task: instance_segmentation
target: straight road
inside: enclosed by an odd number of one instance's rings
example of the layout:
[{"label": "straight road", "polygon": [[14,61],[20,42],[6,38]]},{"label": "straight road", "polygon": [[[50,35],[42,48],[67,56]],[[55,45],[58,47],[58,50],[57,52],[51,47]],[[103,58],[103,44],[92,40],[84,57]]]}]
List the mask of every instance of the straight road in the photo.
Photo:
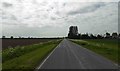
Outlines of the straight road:
[{"label": "straight road", "polygon": [[56,48],[43,62],[37,69],[116,69],[118,68],[117,65],[114,64],[114,63],[107,59],[87,49],[82,47],[81,46],[74,43],[66,39],[64,39]]}]

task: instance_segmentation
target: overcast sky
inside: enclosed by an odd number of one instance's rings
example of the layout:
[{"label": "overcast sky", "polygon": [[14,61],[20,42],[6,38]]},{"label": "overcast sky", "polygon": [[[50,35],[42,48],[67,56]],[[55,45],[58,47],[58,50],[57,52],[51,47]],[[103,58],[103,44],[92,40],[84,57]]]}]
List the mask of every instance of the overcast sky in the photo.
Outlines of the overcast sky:
[{"label": "overcast sky", "polygon": [[18,36],[26,36],[45,37],[50,37],[67,36],[69,27],[73,25],[78,26],[78,29],[79,33],[84,33],[103,34],[107,31],[108,32],[117,32],[118,30],[118,1],[120,0],[79,0],[79,2],[75,0],[70,0],[69,2],[64,0],[62,0],[58,2],[58,0],[54,1],[56,0],[2,0],[0,3],[1,3],[0,12],[0,21],[2,21],[0,24],[0,25],[2,28],[0,34],[1,35],[10,36],[12,35],[17,37]]}]

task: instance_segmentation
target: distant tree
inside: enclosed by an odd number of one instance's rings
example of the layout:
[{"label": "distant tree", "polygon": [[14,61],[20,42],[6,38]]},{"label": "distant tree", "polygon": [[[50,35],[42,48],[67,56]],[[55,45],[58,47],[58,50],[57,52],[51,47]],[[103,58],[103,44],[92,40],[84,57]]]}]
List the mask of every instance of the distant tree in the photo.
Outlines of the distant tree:
[{"label": "distant tree", "polygon": [[106,34],[105,38],[110,38],[110,36],[111,38],[110,33],[106,32]]},{"label": "distant tree", "polygon": [[81,34],[78,34],[78,38],[81,38]]},{"label": "distant tree", "polygon": [[30,38],[29,36],[28,38]]},{"label": "distant tree", "polygon": [[21,38],[21,36],[18,37]]},{"label": "distant tree", "polygon": [[90,34],[90,38],[93,39],[97,39],[97,36],[92,34]]},{"label": "distant tree", "polygon": [[69,29],[68,38],[72,38],[77,39],[79,37],[78,34],[78,30],[77,26],[70,26]]},{"label": "distant tree", "polygon": [[83,39],[89,39],[90,38],[88,34],[82,34],[81,37]]},{"label": "distant tree", "polygon": [[9,38],[13,39],[15,37],[12,36]]},{"label": "distant tree", "polygon": [[120,39],[120,32],[118,36]]},{"label": "distant tree", "polygon": [[103,37],[102,36],[98,34],[97,37],[98,39],[102,39]]},{"label": "distant tree", "polygon": [[2,36],[2,38],[7,38],[4,36]]},{"label": "distant tree", "polygon": [[90,34],[90,38],[93,39],[96,37],[92,34]]},{"label": "distant tree", "polygon": [[112,34],[112,38],[118,38],[118,34],[115,32],[113,33]]}]

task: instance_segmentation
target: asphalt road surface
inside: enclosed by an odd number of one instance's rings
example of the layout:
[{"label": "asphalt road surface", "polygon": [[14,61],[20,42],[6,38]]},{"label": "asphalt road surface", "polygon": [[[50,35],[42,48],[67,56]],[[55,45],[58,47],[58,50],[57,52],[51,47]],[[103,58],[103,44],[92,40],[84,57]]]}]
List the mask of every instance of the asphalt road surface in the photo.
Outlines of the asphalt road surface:
[{"label": "asphalt road surface", "polygon": [[64,39],[53,51],[42,63],[37,69],[116,69],[118,68],[116,64],[115,64],[109,60],[89,50],[80,46],[81,45],[78,45],[66,39]]}]

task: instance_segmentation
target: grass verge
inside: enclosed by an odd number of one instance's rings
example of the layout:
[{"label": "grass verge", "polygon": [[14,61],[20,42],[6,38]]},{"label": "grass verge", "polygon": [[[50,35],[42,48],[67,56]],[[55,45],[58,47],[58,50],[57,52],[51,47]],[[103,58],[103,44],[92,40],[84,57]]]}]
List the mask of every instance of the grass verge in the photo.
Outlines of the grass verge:
[{"label": "grass verge", "polygon": [[[18,50],[17,47],[15,48],[16,50],[14,50],[17,55],[18,54],[18,56],[16,56],[16,55],[11,58],[13,59],[7,58],[9,57],[6,58],[7,60],[3,62],[2,66],[3,70],[7,70],[5,69],[9,70],[8,69],[12,70],[19,69],[23,69],[21,70],[25,69],[29,71],[35,69],[38,64],[53,50],[59,43],[61,40],[57,41],[53,41],[42,44],[31,45],[30,48],[30,50],[28,46],[26,46],[28,47],[24,49],[28,49],[28,51],[24,50],[23,51],[19,51]],[[8,50],[4,50],[6,51],[2,51],[4,52],[8,52]],[[22,52],[25,51],[27,52]],[[18,51],[18,52],[18,53],[16,52]],[[32,49],[34,50],[31,50]],[[21,55],[22,54],[24,55]]]},{"label": "grass verge", "polygon": [[90,40],[86,39],[88,40],[70,40],[86,48],[99,54],[107,58],[116,63],[120,63],[118,61],[118,59],[120,59],[120,57],[117,56],[120,54],[120,53],[118,53],[120,50],[118,50],[118,40],[112,39],[111,40],[105,39],[88,39]]}]

